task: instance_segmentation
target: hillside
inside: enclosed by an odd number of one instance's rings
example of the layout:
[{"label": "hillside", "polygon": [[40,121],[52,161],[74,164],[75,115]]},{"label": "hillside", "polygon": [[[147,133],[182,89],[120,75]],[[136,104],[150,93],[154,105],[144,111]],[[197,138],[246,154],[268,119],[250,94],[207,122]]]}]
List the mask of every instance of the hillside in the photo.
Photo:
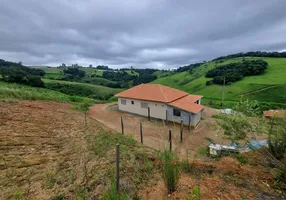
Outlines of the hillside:
[{"label": "hillside", "polygon": [[[276,103],[286,104],[286,95],[285,97],[286,89],[286,58],[266,58],[262,57],[258,58],[254,57],[246,57],[245,60],[256,60],[261,59],[265,61],[269,64],[268,68],[265,73],[261,75],[245,77],[239,81],[225,86],[225,101],[239,101],[241,97],[261,101]],[[158,83],[186,91],[190,93],[203,95],[207,105],[211,100],[220,101],[222,96],[222,85],[214,85],[206,86],[206,82],[211,78],[205,78],[205,74],[210,70],[223,65],[235,62],[242,62],[242,58],[232,58],[221,61],[217,61],[217,60],[205,63],[198,67],[193,69],[192,75],[188,71],[177,73],[173,75],[157,79],[153,83]]]}]

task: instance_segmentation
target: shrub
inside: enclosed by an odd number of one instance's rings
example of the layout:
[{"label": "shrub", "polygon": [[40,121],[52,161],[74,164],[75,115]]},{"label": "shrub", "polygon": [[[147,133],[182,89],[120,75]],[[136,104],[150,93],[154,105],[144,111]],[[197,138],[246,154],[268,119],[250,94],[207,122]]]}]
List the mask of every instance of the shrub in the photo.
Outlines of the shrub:
[{"label": "shrub", "polygon": [[162,172],[163,178],[165,182],[169,194],[170,194],[176,190],[177,182],[178,184],[179,174],[179,164],[178,159],[175,153],[168,150],[166,150],[162,153],[161,157],[163,166],[162,168]]},{"label": "shrub", "polygon": [[27,82],[27,86],[28,85],[36,87],[44,87],[44,82],[42,81],[40,76],[28,75],[26,78]]}]

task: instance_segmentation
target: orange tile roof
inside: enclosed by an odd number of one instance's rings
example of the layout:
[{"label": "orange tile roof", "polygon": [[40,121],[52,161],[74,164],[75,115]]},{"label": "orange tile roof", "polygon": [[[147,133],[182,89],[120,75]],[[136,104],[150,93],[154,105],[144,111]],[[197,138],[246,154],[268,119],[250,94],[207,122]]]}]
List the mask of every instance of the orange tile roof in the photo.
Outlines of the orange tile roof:
[{"label": "orange tile roof", "polygon": [[277,117],[281,117],[286,116],[286,110],[266,110],[268,111],[264,111],[263,113],[265,117],[273,117],[273,116]]},{"label": "orange tile roof", "polygon": [[137,86],[136,86],[124,91],[119,93],[114,96],[118,97],[127,98],[144,100],[162,102],[166,103],[171,102],[177,99],[188,95],[188,93],[178,90],[165,86],[158,84],[142,84]]},{"label": "orange tile roof", "polygon": [[198,113],[205,107],[199,104],[194,103],[203,97],[199,95],[188,95],[186,96],[181,98],[174,101],[168,104],[170,105],[187,111],[196,114]]}]

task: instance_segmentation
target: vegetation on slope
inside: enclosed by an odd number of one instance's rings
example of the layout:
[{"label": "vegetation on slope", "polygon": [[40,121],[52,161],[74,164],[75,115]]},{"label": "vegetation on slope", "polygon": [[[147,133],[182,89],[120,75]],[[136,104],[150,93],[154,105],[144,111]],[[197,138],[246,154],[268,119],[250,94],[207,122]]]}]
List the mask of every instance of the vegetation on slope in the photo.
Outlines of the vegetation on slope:
[{"label": "vegetation on slope", "polygon": [[[286,58],[261,58],[261,59],[268,63],[268,67],[264,73],[256,76],[246,77],[239,81],[225,86],[224,92],[225,100],[227,106],[236,102],[243,98],[248,98],[252,100],[264,101],[272,104],[275,103],[279,103],[286,104],[285,88],[286,82]],[[211,80],[211,78],[206,78],[205,76],[207,72],[220,66],[232,63],[242,63],[243,61],[256,60],[256,58],[246,57],[244,58],[235,58],[226,60],[214,61],[205,63],[191,70],[182,72],[155,80],[154,83],[157,83],[176,88],[194,94],[199,94],[204,96],[204,104],[208,104],[212,102],[221,102],[222,94],[222,86],[216,85],[212,85],[206,86],[206,82]]]},{"label": "vegetation on slope", "polygon": [[64,81],[52,80],[44,79],[45,87],[49,89],[61,92],[66,94],[79,96],[86,97],[94,99],[103,100],[108,100],[112,97],[117,93],[121,91],[121,89],[110,88],[102,86],[89,84],[83,83]]},{"label": "vegetation on slope", "polygon": [[95,103],[96,101],[92,99],[71,95],[64,94],[60,92],[55,91],[43,88],[38,88],[24,85],[15,83],[8,83],[1,81],[0,82],[0,98],[3,99],[10,99],[31,100],[42,100],[53,101],[62,102],[77,103],[86,102]]}]

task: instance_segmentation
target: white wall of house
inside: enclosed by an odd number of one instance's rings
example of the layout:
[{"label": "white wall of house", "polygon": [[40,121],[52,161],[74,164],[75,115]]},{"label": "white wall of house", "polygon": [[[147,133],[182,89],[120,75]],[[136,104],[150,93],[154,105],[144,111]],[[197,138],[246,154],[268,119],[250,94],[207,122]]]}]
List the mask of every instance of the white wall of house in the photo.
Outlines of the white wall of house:
[{"label": "white wall of house", "polygon": [[[185,125],[189,125],[189,121],[192,127],[195,127],[199,122],[201,118],[201,115],[202,111],[196,114],[185,111],[178,108],[176,108],[172,106],[168,106],[168,119],[169,121],[173,121],[179,123],[183,120],[183,124]],[[174,113],[174,109],[180,110],[180,116],[175,116]]]},{"label": "white wall of house", "polygon": [[[153,118],[166,119],[166,115],[167,105],[164,103],[149,101],[140,100],[134,99],[122,98],[118,98],[118,102],[119,110],[131,113],[137,114],[143,116],[148,116],[148,107],[150,107],[150,116]],[[142,103],[144,104],[142,108]],[[131,103],[133,102],[134,104]]]}]

